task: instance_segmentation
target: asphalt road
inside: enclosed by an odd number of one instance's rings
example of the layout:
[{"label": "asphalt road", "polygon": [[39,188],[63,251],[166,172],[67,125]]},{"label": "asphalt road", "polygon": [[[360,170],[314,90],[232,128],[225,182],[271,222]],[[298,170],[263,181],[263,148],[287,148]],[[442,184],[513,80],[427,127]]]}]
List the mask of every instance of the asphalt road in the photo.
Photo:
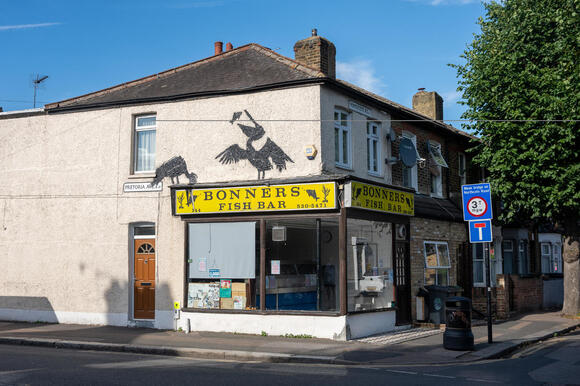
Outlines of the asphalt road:
[{"label": "asphalt road", "polygon": [[569,335],[538,344],[514,354],[511,358],[452,366],[377,367],[233,362],[169,357],[20,346],[0,345],[0,385],[152,385],[248,385],[372,385],[395,384],[457,385],[500,384],[520,385],[543,384],[580,384],[580,331]]}]

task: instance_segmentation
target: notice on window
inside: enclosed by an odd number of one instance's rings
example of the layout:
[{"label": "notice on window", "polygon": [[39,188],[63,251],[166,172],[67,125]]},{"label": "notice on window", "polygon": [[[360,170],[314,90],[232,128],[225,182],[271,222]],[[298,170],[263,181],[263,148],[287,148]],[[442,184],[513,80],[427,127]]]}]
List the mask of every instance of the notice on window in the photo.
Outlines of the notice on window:
[{"label": "notice on window", "polygon": [[209,269],[209,277],[212,278],[219,278],[220,276],[220,269]]},{"label": "notice on window", "polygon": [[279,275],[280,273],[280,260],[272,260],[271,263],[271,274],[274,275]]},{"label": "notice on window", "polygon": [[201,272],[206,272],[207,270],[207,258],[199,258],[198,265],[198,271]]},{"label": "notice on window", "polygon": [[220,298],[231,298],[232,296],[232,288],[231,284],[232,284],[231,280],[220,280]]}]

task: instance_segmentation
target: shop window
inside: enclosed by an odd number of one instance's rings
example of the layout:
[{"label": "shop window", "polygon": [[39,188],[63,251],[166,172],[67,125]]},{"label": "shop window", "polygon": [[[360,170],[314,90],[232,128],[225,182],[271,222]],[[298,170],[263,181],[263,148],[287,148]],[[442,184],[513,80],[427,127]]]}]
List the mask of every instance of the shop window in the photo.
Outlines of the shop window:
[{"label": "shop window", "polygon": [[369,174],[377,176],[380,175],[381,171],[380,164],[381,166],[381,152],[380,129],[380,123],[373,121],[368,121],[366,131],[367,129],[367,170]]},{"label": "shop window", "polygon": [[[417,165],[415,164],[414,166],[409,168],[402,165],[403,171],[403,186],[406,187],[415,189],[417,192],[418,188],[418,176]],[[403,137],[410,139],[414,144],[416,150],[417,144],[417,140],[415,135],[409,132],[403,132]],[[417,151],[417,159],[421,159],[419,154]]]},{"label": "shop window", "polygon": [[458,174],[460,178],[460,184],[464,186],[467,182],[466,163],[466,157],[464,153],[458,153]]},{"label": "shop window", "polygon": [[338,271],[338,219],[323,219],[308,218],[304,219],[267,219],[266,226],[266,310],[333,311],[338,309],[339,284]]},{"label": "shop window", "polygon": [[431,193],[433,196],[442,197],[442,169],[443,167],[447,168],[448,166],[445,160],[442,155],[441,150],[441,146],[438,142],[430,141],[428,143],[428,148],[430,155],[430,167]]},{"label": "shop window", "polygon": [[133,140],[134,140],[133,155],[133,169],[134,173],[151,172],[155,171],[156,138],[156,115],[147,115],[145,116],[139,116],[135,117]]},{"label": "shop window", "polygon": [[259,223],[253,222],[225,222],[221,223],[188,223],[188,284],[187,307],[191,308],[214,309],[228,309],[247,310],[256,309],[256,279],[259,275]]},{"label": "shop window", "polygon": [[442,285],[446,286],[449,285],[449,275],[450,263],[448,245],[446,242],[438,242],[424,241],[425,269],[424,281],[425,285]]},{"label": "shop window", "polygon": [[347,299],[349,312],[384,309],[394,307],[394,290],[392,258],[392,232],[393,228],[391,223],[362,220],[349,218],[347,222]]},{"label": "shop window", "polygon": [[336,109],[334,113],[334,129],[335,151],[335,162],[337,166],[350,169],[351,167],[351,119],[350,114],[343,110]]}]

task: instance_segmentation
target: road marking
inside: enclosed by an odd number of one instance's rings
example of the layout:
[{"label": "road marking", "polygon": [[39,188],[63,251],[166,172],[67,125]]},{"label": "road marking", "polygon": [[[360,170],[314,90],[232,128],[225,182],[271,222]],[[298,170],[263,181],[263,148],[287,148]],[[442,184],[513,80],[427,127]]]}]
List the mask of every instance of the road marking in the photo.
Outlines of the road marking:
[{"label": "road marking", "polygon": [[386,371],[394,373],[407,374],[413,375],[417,375],[419,373],[415,372],[408,371],[396,370],[386,370]]},{"label": "road marking", "polygon": [[445,378],[454,379],[457,377],[453,376],[448,376],[444,375],[432,374],[425,373],[423,375],[432,377]]},{"label": "road marking", "polygon": [[464,378],[468,381],[484,382],[489,383],[504,383],[502,382],[497,381],[482,379],[468,378]]}]

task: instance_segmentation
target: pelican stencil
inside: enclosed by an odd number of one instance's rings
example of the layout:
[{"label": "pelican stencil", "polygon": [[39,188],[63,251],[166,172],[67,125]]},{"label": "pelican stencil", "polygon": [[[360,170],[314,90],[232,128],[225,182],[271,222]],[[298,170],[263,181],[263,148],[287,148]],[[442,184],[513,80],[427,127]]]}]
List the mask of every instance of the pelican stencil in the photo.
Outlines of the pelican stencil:
[{"label": "pelican stencil", "polygon": [[[265,129],[254,120],[247,110],[243,110],[254,126],[249,126],[238,123],[239,127],[248,138],[246,145],[246,149],[242,149],[238,144],[233,144],[215,157],[223,164],[237,163],[239,161],[244,159],[249,161],[258,171],[258,179],[264,179],[265,171],[273,168],[272,162],[280,172],[286,168],[286,162],[293,162],[291,158],[275,143],[269,137],[262,148],[256,151],[252,143],[260,139],[265,135]],[[233,123],[242,116],[242,112],[235,112],[229,123]]]}]

